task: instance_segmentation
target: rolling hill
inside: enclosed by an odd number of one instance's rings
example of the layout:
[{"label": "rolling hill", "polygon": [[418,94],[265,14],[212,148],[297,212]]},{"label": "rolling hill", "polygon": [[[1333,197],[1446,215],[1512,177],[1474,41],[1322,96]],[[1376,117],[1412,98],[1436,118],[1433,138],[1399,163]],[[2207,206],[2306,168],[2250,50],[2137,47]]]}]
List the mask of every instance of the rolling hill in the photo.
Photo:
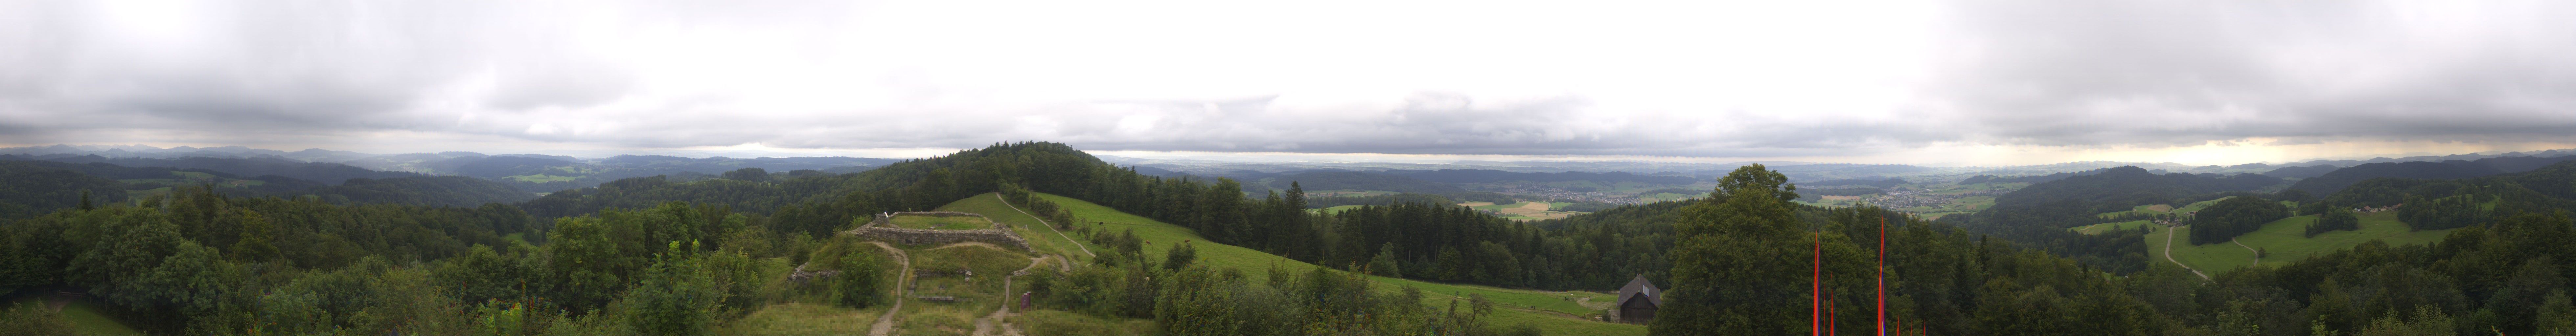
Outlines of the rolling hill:
[{"label": "rolling hill", "polygon": [[[2440,240],[2456,229],[2413,231],[2396,219],[2396,211],[2361,214],[2361,230],[2327,232],[2314,237],[2304,237],[2304,227],[2316,219],[2317,215],[2296,216],[2264,224],[2261,229],[2241,236],[2231,243],[2189,245],[2180,237],[2171,238],[2171,252],[2173,261],[2214,276],[2218,274],[2256,265],[2278,265],[2296,262],[2317,255],[2350,248],[2371,241],[2381,241],[2393,246],[2424,244]],[[2147,236],[2151,262],[2166,262],[2168,235],[2188,236],[2189,226],[2171,228],[2149,225],[2155,231]],[[2268,253],[2257,261],[2257,249]]]},{"label": "rolling hill", "polygon": [[2576,160],[2576,156],[2540,157],[2534,156],[2484,158],[2471,161],[2467,160],[2394,162],[2363,164],[2336,170],[2316,177],[2299,181],[2291,187],[2317,195],[2333,194],[2362,181],[2378,178],[2447,179],[2463,179],[2530,171],[2562,162]]},{"label": "rolling hill", "polygon": [[2059,180],[2038,183],[1997,197],[1993,206],[1975,213],[1973,223],[1987,227],[2035,227],[2053,229],[2098,223],[2100,213],[2130,210],[2139,205],[2168,203],[2182,197],[2232,191],[2246,191],[2280,184],[2282,179],[2255,174],[2243,174],[2224,176],[2213,174],[2155,174],[2134,166],[2108,168],[2096,174],[2070,176]]},{"label": "rolling hill", "polygon": [[1613,172],[1599,173],[1570,171],[1558,173],[1524,173],[1485,169],[1439,169],[1437,170],[1387,170],[1384,174],[1410,177],[1426,181],[1446,183],[1483,183],[1513,181],[1546,182],[1588,181],[1604,184],[1627,182],[1686,185],[1698,182],[1696,178],[1688,176],[1656,175],[1642,175],[1625,172]]},{"label": "rolling hill", "polygon": [[[1587,292],[1557,292],[1507,289],[1484,286],[1446,284],[1372,276],[1371,280],[1383,285],[1377,289],[1392,292],[1404,287],[1420,288],[1426,294],[1425,305],[1442,305],[1471,293],[1484,295],[1509,308],[1498,310],[1489,318],[1506,324],[1528,322],[1551,335],[1622,335],[1645,334],[1645,326],[1602,322],[1577,317],[1606,308],[1610,295]],[[1064,207],[1077,217],[1100,223],[1076,223],[1075,228],[1093,227],[1114,231],[1133,229],[1138,237],[1150,242],[1144,249],[1149,259],[1161,259],[1176,242],[1191,241],[1200,264],[1244,270],[1245,281],[1261,282],[1267,279],[1266,270],[1273,266],[1300,269],[1317,267],[1311,264],[1246,248],[1209,241],[1190,229],[1115,210],[1098,204],[1062,196],[1041,193],[1035,195]],[[980,213],[997,220],[1017,224],[1035,220],[1013,210],[995,209],[998,199],[988,193],[949,204],[940,209]],[[1033,245],[1052,244],[1054,253],[1071,253],[1066,245],[1085,245],[1080,236],[1050,240],[1051,233],[1039,228],[1039,232],[1021,232]]]},{"label": "rolling hill", "polygon": [[1399,175],[1343,171],[1314,171],[1285,175],[1273,178],[1269,186],[1275,189],[1288,189],[1293,181],[1306,190],[1379,190],[1410,193],[1445,194],[1465,192],[1466,190],[1454,185],[1430,181]]}]

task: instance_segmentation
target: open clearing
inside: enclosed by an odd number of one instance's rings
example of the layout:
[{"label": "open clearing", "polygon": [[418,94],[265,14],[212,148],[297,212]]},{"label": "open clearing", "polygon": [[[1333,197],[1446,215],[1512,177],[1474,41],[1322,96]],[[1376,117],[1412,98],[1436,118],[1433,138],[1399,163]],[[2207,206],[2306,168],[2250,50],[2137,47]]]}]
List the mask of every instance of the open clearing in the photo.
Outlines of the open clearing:
[{"label": "open clearing", "polygon": [[2221,243],[2194,246],[2187,243],[2190,227],[2166,228],[2156,225],[2156,232],[2147,236],[2150,260],[2164,260],[2166,234],[2176,234],[2171,248],[2173,260],[2214,275],[2254,265],[2256,252],[2247,248],[2263,249],[2268,254],[2260,259],[2263,265],[2281,265],[2299,261],[2313,256],[2345,249],[2372,240],[2381,240],[2392,246],[2422,244],[2440,240],[2456,229],[2413,231],[2395,219],[2396,212],[2361,213],[2360,230],[2336,231],[2321,234],[2315,237],[2304,237],[2305,226],[2317,219],[2316,215],[2296,216],[2265,224],[2260,230],[2238,237],[2235,244]]},{"label": "open clearing", "polygon": [[1571,203],[1536,202],[1522,202],[1506,204],[1496,204],[1488,202],[1471,202],[1459,204],[1480,210],[1493,212],[1496,216],[1519,221],[1550,219],[1559,219],[1586,212],[1549,211],[1553,208],[1573,204]]},{"label": "open clearing", "polygon": [[886,307],[882,305],[865,309],[855,309],[823,304],[801,303],[780,303],[763,307],[717,329],[717,334],[730,335],[856,335],[867,334],[871,324],[862,322],[871,322],[884,313]]},{"label": "open clearing", "polygon": [[[1646,333],[1646,326],[1603,322],[1571,317],[1597,313],[1577,301],[1602,302],[1610,295],[1596,293],[1511,290],[1484,286],[1430,283],[1392,278],[1372,277],[1380,291],[1397,293],[1399,285],[1421,288],[1426,294],[1425,305],[1445,306],[1455,296],[1477,293],[1496,298],[1499,308],[1488,319],[1499,325],[1528,323],[1551,335],[1641,335]],[[1077,227],[1098,226],[1113,233],[1133,228],[1139,238],[1152,242],[1143,247],[1148,258],[1161,259],[1174,242],[1191,240],[1200,262],[1215,267],[1231,267],[1243,270],[1247,281],[1266,282],[1268,268],[1275,266],[1296,270],[1311,269],[1313,265],[1245,248],[1207,241],[1189,229],[1122,212],[1085,201],[1049,194],[1035,194],[1066,208],[1077,217],[1111,224],[1079,223]]]},{"label": "open clearing", "polygon": [[[62,316],[72,325],[74,331],[82,334],[95,335],[142,335],[142,333],[108,317],[102,312],[105,308],[92,298],[69,300],[61,309]],[[40,307],[49,304],[46,299],[49,295],[28,295],[7,303],[12,307],[36,306]]]},{"label": "open clearing", "polygon": [[2084,234],[2101,234],[2109,232],[2115,229],[2120,230],[2131,230],[2144,225],[2152,225],[2149,221],[2141,220],[2129,221],[2097,224],[2077,227],[2069,229]]},{"label": "open clearing", "polygon": [[1307,209],[1310,214],[1319,214],[1336,213],[1347,210],[1362,207],[1362,205],[1341,205],[1339,206],[1335,206],[1318,209]]},{"label": "open clearing", "polygon": [[2157,204],[2137,206],[2130,210],[2101,213],[2096,216],[2107,217],[2130,214],[2142,214],[2155,215],[2194,212],[2215,204],[2219,201],[2234,197],[2230,196],[2216,199],[2192,203],[2179,208],[2164,204]]}]

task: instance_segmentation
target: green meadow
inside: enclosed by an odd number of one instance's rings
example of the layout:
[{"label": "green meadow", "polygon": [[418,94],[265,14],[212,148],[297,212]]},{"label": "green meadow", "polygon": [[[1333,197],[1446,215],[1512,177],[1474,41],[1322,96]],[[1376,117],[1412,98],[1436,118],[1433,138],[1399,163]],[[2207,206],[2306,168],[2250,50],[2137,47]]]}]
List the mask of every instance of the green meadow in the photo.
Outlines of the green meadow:
[{"label": "green meadow", "polygon": [[2396,212],[2361,213],[2361,229],[2329,232],[2313,237],[2304,237],[2305,226],[2317,219],[2317,215],[2295,216],[2265,224],[2261,229],[2237,238],[2234,243],[2191,245],[2186,242],[2190,227],[2167,228],[2157,227],[2156,231],[2147,236],[2150,262],[2165,262],[2167,235],[2171,235],[2173,259],[2190,267],[2214,274],[2257,265],[2257,248],[2265,252],[2259,264],[2274,265],[2296,262],[2314,256],[2349,248],[2373,240],[2380,240],[2394,246],[2430,243],[2441,239],[2457,229],[2414,231],[2396,219]]},{"label": "green meadow", "polygon": [[[1420,288],[1426,295],[1425,305],[1443,306],[1467,294],[1482,294],[1511,309],[1497,309],[1489,319],[1498,325],[1528,323],[1551,335],[1639,335],[1647,333],[1644,325],[1602,322],[1585,318],[1587,314],[1598,314],[1594,307],[1607,308],[1608,294],[1581,292],[1553,292],[1504,289],[1486,286],[1446,284],[1380,277],[1371,277],[1381,285],[1378,290],[1393,292],[1401,290],[1399,286]],[[1134,228],[1137,236],[1151,243],[1144,247],[1148,258],[1160,259],[1175,242],[1191,241],[1201,263],[1217,267],[1241,268],[1249,281],[1267,281],[1267,269],[1274,266],[1303,269],[1317,266],[1245,248],[1209,242],[1190,229],[1122,212],[1089,202],[1055,195],[1039,193],[1035,195],[1067,208],[1074,216],[1108,224],[1082,223],[1076,227],[1096,226],[1114,233]]]}]

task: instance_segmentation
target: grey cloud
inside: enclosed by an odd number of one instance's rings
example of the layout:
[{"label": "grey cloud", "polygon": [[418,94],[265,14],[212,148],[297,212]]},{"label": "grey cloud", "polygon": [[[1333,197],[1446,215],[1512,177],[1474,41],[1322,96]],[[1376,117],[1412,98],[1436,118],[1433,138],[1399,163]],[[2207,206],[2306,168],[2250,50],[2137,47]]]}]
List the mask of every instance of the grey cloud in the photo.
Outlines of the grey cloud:
[{"label": "grey cloud", "polygon": [[[319,141],[389,130],[472,135],[540,143],[585,143],[624,147],[721,146],[757,142],[776,147],[884,148],[973,147],[1000,141],[1064,141],[1087,149],[1432,154],[1594,154],[1750,157],[1854,155],[1902,150],[1942,142],[2047,145],[2194,145],[2213,140],[2276,136],[2292,143],[2345,139],[2467,141],[2576,140],[2576,57],[2576,2],[2534,2],[2467,10],[2482,20],[2433,24],[2397,22],[2408,10],[2391,3],[2195,1],[1961,1],[1949,5],[1919,106],[1907,106],[1896,120],[1792,114],[1721,106],[1681,106],[1669,111],[1618,111],[1580,93],[1515,100],[1429,90],[1382,105],[1278,107],[1275,96],[1190,100],[942,103],[982,99],[973,88],[955,88],[910,69],[894,69],[874,87],[846,88],[852,96],[894,96],[885,106],[816,111],[769,111],[732,96],[664,96],[609,110],[534,125],[558,112],[615,103],[652,90],[612,55],[590,55],[569,46],[581,42],[552,15],[586,12],[515,2],[364,2],[216,3],[200,14],[210,18],[191,48],[165,47],[106,28],[82,2],[1,2],[0,38],[0,143],[159,141],[172,142]],[[668,26],[767,26],[786,40],[828,40],[870,4],[835,2],[658,2],[622,4],[630,20]],[[441,103],[488,109],[468,118]],[[489,94],[453,94],[477,82]]]},{"label": "grey cloud", "polygon": [[[1958,3],[1951,9],[1955,41],[1929,90],[1936,105],[1952,113],[1957,126],[2000,143],[2054,145],[2158,144],[2195,145],[2206,141],[2262,137],[2329,139],[2451,140],[2576,140],[2576,79],[2576,59],[2561,57],[2576,52],[2576,23],[2576,5],[2563,2],[2526,2],[2503,6],[2440,8],[2474,13],[2427,13],[2391,2],[2248,2],[2224,1],[2108,2],[2003,1]],[[2474,17],[2454,23],[2423,18],[2451,14]]]}]

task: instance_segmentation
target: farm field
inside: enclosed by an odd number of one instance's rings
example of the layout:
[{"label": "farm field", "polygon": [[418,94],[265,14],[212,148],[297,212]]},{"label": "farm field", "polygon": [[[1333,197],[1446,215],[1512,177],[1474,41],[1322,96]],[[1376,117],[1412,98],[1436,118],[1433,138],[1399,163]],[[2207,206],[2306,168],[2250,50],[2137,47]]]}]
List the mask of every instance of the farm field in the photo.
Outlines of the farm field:
[{"label": "farm field", "polygon": [[1549,209],[1572,204],[1564,202],[1537,202],[1533,201],[1507,204],[1494,204],[1487,202],[1480,202],[1460,203],[1459,205],[1481,210],[1490,211],[1501,217],[1514,220],[1521,220],[1560,219],[1577,214],[1581,214],[1584,212],[1556,211],[1550,211]]},{"label": "farm field", "polygon": [[[1588,320],[1566,311],[1582,305],[1569,306],[1546,301],[1553,300],[1568,302],[1558,296],[1570,297],[1574,300],[1590,297],[1594,303],[1601,303],[1610,295],[1584,292],[1556,292],[1511,290],[1482,286],[1426,283],[1412,280],[1372,277],[1380,285],[1377,290],[1393,292],[1400,286],[1419,287],[1427,294],[1424,304],[1445,305],[1451,297],[1472,293],[1495,297],[1510,309],[1498,309],[1489,319],[1503,325],[1530,323],[1550,335],[1640,335],[1646,332],[1645,326]],[[1112,224],[1077,224],[1077,226],[1098,226],[1111,232],[1134,229],[1139,237],[1150,242],[1144,249],[1149,258],[1160,259],[1175,241],[1191,240],[1200,262],[1216,267],[1230,267],[1242,269],[1248,281],[1266,281],[1268,275],[1263,271],[1274,265],[1296,269],[1317,266],[1236,246],[1208,242],[1189,229],[1129,214],[1085,201],[1049,194],[1036,195],[1065,207],[1076,216]]]},{"label": "farm field", "polygon": [[2130,210],[2125,211],[2109,212],[2097,214],[2097,216],[2106,218],[2116,216],[2130,214],[2144,214],[2155,215],[2179,213],[2195,212],[2234,196],[2230,196],[2211,200],[2192,203],[2180,208],[2175,208],[2170,205],[2158,204],[2137,206]]},{"label": "farm field", "polygon": [[2303,260],[2311,256],[2340,250],[2373,240],[2381,240],[2392,246],[2422,244],[2440,240],[2456,229],[2413,231],[2395,219],[2395,212],[2361,213],[2360,230],[2327,232],[2314,237],[2304,237],[2305,225],[2317,219],[2316,215],[2290,217],[2267,224],[2257,231],[2239,237],[2236,242],[2245,246],[2229,243],[2194,245],[2187,244],[2190,227],[2161,228],[2147,236],[2150,262],[2164,261],[2166,235],[2174,233],[2172,251],[2173,259],[2191,267],[2213,275],[2235,269],[2257,265],[2255,248],[2264,250],[2268,254],[2259,260],[2261,264],[2284,264]]}]

